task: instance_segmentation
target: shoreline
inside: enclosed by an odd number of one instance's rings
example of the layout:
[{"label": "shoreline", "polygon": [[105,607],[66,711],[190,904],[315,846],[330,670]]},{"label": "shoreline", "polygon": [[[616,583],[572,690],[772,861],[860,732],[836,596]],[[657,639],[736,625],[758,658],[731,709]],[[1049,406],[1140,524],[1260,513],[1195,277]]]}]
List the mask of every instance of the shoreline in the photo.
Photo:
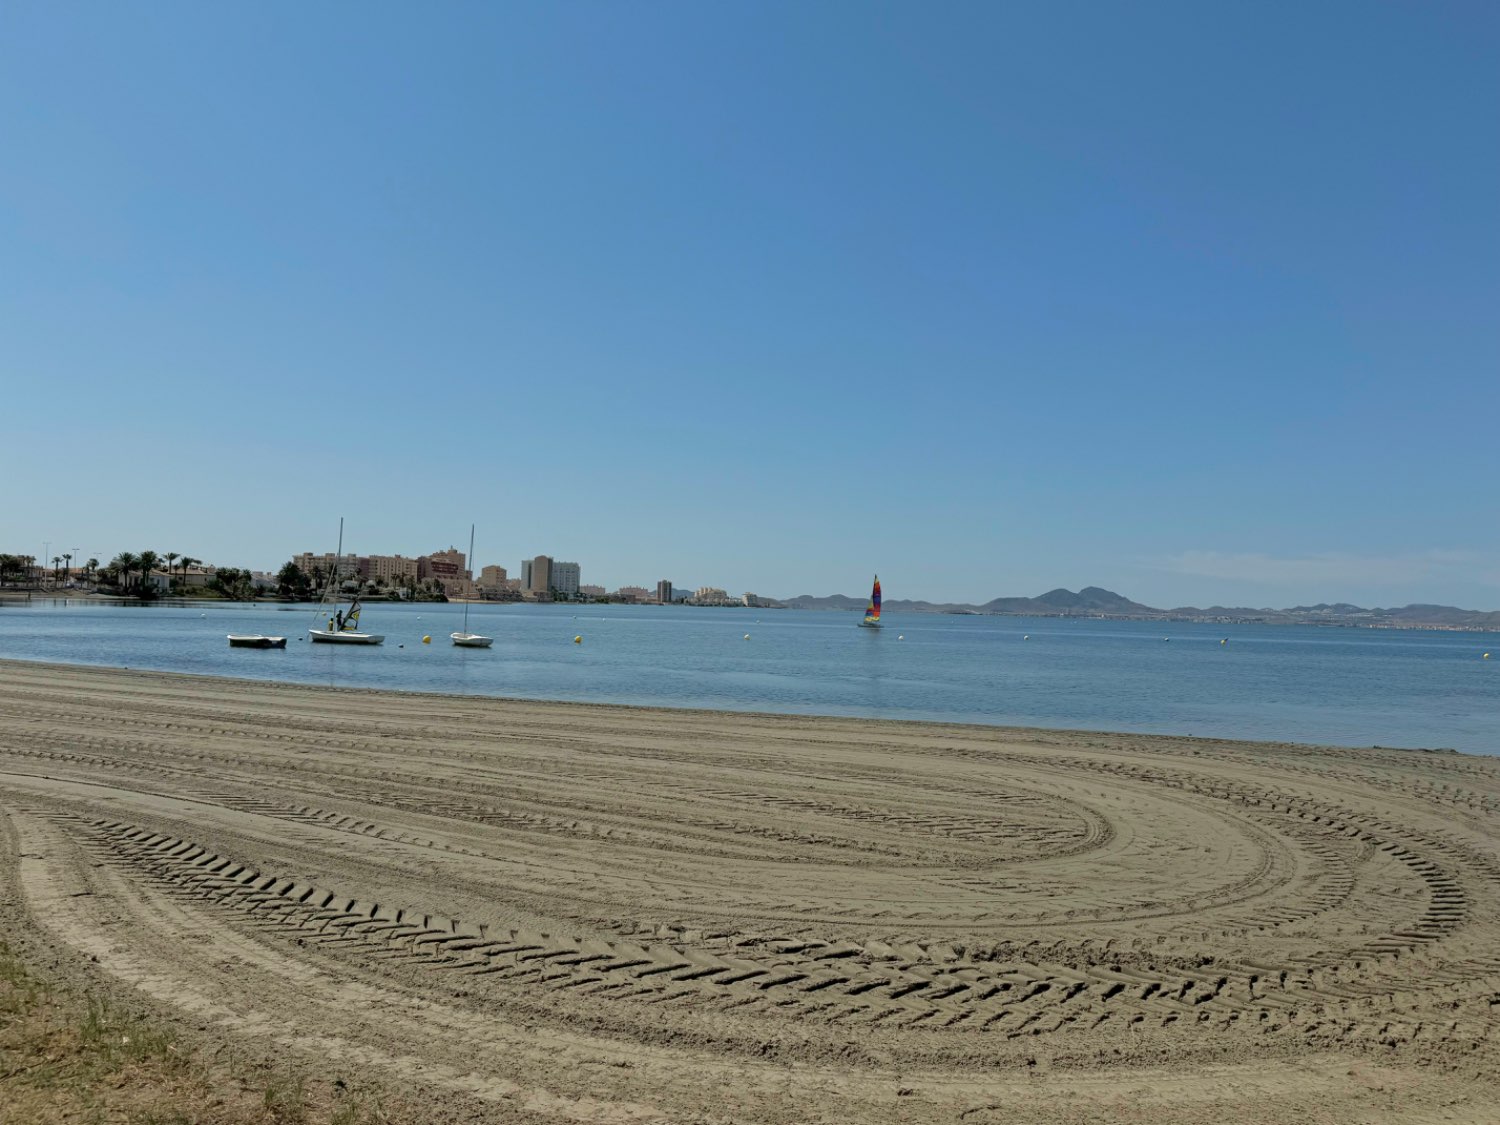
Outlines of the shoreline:
[{"label": "shoreline", "polygon": [[304,688],[339,694],[362,694],[426,700],[443,699],[456,704],[489,701],[501,704],[545,707],[613,710],[629,713],[795,721],[825,721],[900,727],[927,727],[965,733],[983,732],[1023,739],[1039,736],[1084,739],[1106,737],[1209,744],[1230,747],[1300,748],[1310,751],[1355,752],[1361,751],[1456,756],[1490,761],[1500,757],[1448,747],[1363,746],[1278,739],[1228,738],[1168,732],[1005,725],[922,718],[894,718],[816,713],[662,705],[461,693],[314,683],[310,681],[265,679],[98,664],[74,664],[0,656],[0,672],[12,665],[160,677],[230,685],[256,685],[267,689]]}]

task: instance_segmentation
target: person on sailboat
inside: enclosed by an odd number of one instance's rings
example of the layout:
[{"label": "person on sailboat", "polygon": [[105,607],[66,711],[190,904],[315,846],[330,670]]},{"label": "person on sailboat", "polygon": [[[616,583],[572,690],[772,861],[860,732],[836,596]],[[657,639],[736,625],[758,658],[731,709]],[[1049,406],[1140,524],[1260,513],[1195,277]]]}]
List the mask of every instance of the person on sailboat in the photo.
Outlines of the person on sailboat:
[{"label": "person on sailboat", "polygon": [[344,624],[344,618],[342,610],[337,611],[335,616],[337,625],[337,630],[342,631]]}]

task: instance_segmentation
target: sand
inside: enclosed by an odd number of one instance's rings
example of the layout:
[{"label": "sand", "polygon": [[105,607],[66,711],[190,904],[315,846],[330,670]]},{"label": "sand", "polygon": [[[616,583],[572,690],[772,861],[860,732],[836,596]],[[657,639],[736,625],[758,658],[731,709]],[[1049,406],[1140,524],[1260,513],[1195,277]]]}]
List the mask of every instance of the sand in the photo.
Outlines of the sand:
[{"label": "sand", "polygon": [[435,1120],[613,1122],[1235,1122],[1500,1121],[1500,760],[1452,754],[456,698],[0,662],[0,877],[6,933],[52,956],[54,970],[104,980],[212,1041],[365,1072],[423,1092]]}]

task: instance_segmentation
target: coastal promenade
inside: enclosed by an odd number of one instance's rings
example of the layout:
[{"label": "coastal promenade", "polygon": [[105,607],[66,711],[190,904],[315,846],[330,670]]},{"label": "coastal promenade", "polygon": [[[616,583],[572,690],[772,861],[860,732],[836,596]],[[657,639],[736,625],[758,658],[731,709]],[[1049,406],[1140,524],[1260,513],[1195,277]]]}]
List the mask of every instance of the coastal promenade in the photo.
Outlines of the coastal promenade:
[{"label": "coastal promenade", "polygon": [[426,1097],[436,1120],[986,1122],[1149,1121],[1153,1123],[1500,1120],[1500,760],[1465,755],[418,695],[0,661],[0,936],[59,971],[128,994],[241,1053],[359,1066]]}]

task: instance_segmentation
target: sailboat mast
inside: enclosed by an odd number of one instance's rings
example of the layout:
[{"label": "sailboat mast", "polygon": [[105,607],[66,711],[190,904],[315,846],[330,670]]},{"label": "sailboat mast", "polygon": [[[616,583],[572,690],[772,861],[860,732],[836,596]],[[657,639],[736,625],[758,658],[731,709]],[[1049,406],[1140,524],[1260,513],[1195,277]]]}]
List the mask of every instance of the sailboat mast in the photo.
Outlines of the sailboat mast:
[{"label": "sailboat mast", "polygon": [[[475,525],[471,523],[471,536],[469,548],[469,553],[466,559],[467,568],[472,575],[473,563],[473,556]],[[464,624],[463,629],[466,634],[469,632],[467,623],[468,619],[470,598],[468,590],[465,590],[465,601]]]},{"label": "sailboat mast", "polygon": [[342,557],[342,538],[344,526],[344,518],[340,516],[338,542],[331,570],[330,583],[330,589],[335,595],[335,602],[337,602],[341,586],[338,573]]}]

